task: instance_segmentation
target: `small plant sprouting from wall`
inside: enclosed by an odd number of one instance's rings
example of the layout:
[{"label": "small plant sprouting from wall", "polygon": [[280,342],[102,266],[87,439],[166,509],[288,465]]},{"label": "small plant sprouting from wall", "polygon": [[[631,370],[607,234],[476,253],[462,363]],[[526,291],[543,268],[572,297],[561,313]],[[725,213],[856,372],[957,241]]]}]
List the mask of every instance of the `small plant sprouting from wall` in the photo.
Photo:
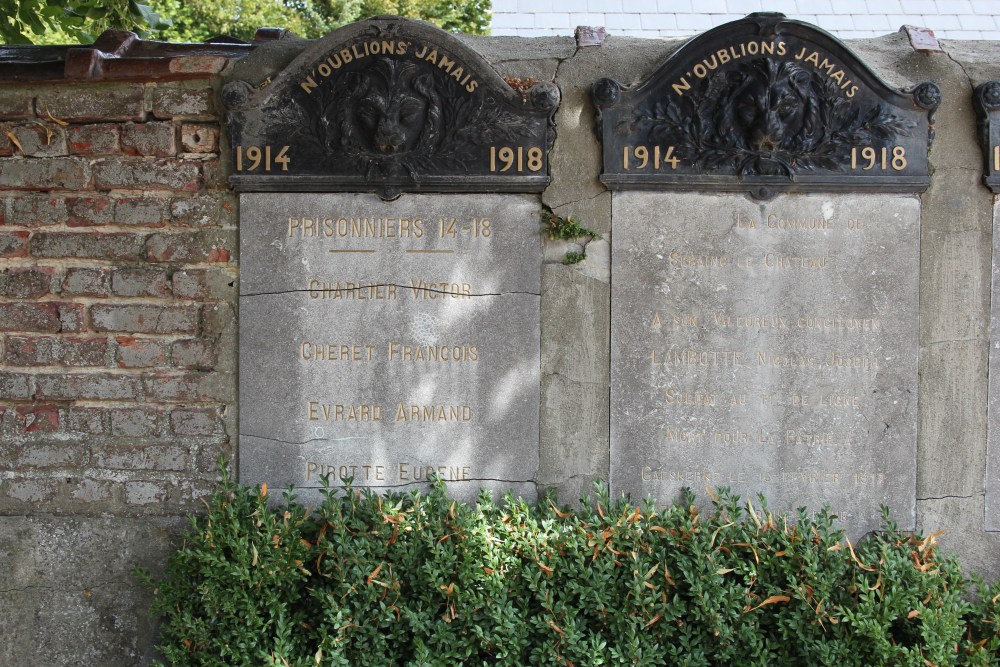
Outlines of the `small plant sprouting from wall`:
[{"label": "small plant sprouting from wall", "polygon": [[588,238],[580,244],[582,249],[566,251],[563,260],[563,264],[569,265],[578,263],[586,259],[586,247],[591,242],[602,238],[600,234],[593,230],[582,226],[578,220],[571,216],[564,217],[560,216],[547,206],[543,206],[541,214],[543,230],[553,240],[564,240],[571,241],[586,237]]}]

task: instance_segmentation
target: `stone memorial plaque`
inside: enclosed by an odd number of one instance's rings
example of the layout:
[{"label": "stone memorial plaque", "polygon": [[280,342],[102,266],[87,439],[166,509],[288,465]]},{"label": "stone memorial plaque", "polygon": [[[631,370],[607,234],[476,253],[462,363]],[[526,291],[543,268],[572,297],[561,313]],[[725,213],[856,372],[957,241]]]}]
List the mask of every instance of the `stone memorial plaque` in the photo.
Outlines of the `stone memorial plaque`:
[{"label": "stone memorial plaque", "polygon": [[275,488],[292,483],[314,501],[325,474],[334,485],[349,475],[359,487],[406,489],[439,475],[457,496],[472,499],[480,488],[509,489],[531,498],[538,459],[540,252],[537,199],[527,195],[410,195],[389,203],[367,194],[266,194],[241,194],[240,377],[240,478],[243,483],[267,482]]},{"label": "stone memorial plaque", "polygon": [[325,477],[335,486],[348,476],[356,486],[403,490],[440,476],[455,495],[472,501],[482,487],[532,497],[538,464],[540,355],[539,331],[541,244],[538,197],[514,193],[539,192],[548,184],[548,158],[559,91],[553,83],[518,80],[516,90],[458,38],[427,23],[384,16],[344,27],[310,46],[271,80],[233,79],[223,87],[234,170],[229,182],[241,193],[240,380],[240,481],[246,483],[293,484],[314,502]]},{"label": "stone memorial plaque", "polygon": [[665,503],[687,486],[704,496],[705,487],[729,487],[744,497],[764,493],[773,509],[819,508],[828,502],[855,536],[880,525],[880,505],[887,504],[902,527],[914,525],[918,339],[919,200],[909,196],[835,195],[788,195],[760,204],[742,195],[628,192],[615,194],[612,312],[612,488],[639,497],[649,494]]}]

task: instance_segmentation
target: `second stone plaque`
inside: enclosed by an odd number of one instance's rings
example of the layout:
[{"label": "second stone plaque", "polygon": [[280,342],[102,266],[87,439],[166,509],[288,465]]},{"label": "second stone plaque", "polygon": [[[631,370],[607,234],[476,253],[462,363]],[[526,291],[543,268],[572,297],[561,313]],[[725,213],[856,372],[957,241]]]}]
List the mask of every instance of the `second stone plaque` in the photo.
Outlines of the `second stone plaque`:
[{"label": "second stone plaque", "polygon": [[611,459],[613,489],[669,501],[687,486],[704,496],[705,487],[729,487],[743,496],[764,492],[773,509],[820,508],[828,502],[853,536],[880,527],[880,505],[888,505],[895,519],[907,529],[914,525],[918,334],[919,201],[906,195],[787,195],[766,203],[731,194],[618,192],[614,199],[615,236],[613,249]]}]

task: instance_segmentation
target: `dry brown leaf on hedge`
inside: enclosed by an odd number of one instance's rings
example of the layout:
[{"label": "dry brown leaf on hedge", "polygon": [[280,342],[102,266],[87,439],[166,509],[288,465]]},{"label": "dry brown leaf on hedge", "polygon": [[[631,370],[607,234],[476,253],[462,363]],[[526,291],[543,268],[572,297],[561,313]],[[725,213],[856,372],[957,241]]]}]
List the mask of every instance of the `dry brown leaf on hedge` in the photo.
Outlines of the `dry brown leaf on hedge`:
[{"label": "dry brown leaf on hedge", "polygon": [[554,512],[559,518],[566,518],[572,515],[572,512],[561,512],[555,504],[550,500],[548,501]]},{"label": "dry brown leaf on hedge", "polygon": [[920,611],[918,610],[911,610],[907,615],[907,619],[911,619],[915,618],[920,615]]},{"label": "dry brown leaf on hedge", "polygon": [[849,539],[846,539],[847,545],[853,560],[855,561],[860,568],[866,571],[871,572],[875,571],[875,567],[869,567],[864,565],[857,556]]},{"label": "dry brown leaf on hedge", "polygon": [[772,595],[753,608],[745,609],[743,613],[748,613],[767,605],[783,602],[789,602],[791,598],[785,595]]}]

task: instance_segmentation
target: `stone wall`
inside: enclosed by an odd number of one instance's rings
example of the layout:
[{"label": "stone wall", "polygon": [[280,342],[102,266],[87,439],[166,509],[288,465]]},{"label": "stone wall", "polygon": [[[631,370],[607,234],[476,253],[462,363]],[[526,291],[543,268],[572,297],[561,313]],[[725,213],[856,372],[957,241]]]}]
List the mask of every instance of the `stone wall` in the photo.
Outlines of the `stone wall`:
[{"label": "stone wall", "polygon": [[[0,563],[0,601],[13,621],[0,625],[0,662],[7,664],[146,664],[151,658],[155,624],[147,616],[148,596],[130,572],[134,566],[158,569],[198,499],[212,487],[218,455],[236,456],[236,383],[237,204],[225,181],[228,164],[216,90],[229,70],[255,71],[264,83],[306,43],[289,39],[209,60],[160,53],[167,67],[121,62],[122,76],[109,76],[110,64],[81,76],[20,77],[0,92]],[[932,185],[921,199],[920,376],[917,502],[919,529],[950,531],[940,540],[971,568],[995,578],[1000,571],[1000,537],[983,531],[993,196],[980,184],[981,162],[971,101],[974,84],[1000,77],[993,43],[945,43],[945,53],[921,55],[899,34],[849,45],[894,87],[934,80],[944,93],[931,154]],[[568,267],[560,262],[567,245],[547,241],[542,272],[542,367],[539,486],[556,488],[567,501],[608,475],[610,247],[606,239],[588,245],[586,262]],[[643,80],[681,42],[611,38],[601,46],[579,48],[572,38],[464,38],[505,76],[556,81],[563,90],[549,186],[540,201],[611,238],[613,196],[600,184],[600,146],[595,137],[589,86],[602,75],[627,83]]]}]

